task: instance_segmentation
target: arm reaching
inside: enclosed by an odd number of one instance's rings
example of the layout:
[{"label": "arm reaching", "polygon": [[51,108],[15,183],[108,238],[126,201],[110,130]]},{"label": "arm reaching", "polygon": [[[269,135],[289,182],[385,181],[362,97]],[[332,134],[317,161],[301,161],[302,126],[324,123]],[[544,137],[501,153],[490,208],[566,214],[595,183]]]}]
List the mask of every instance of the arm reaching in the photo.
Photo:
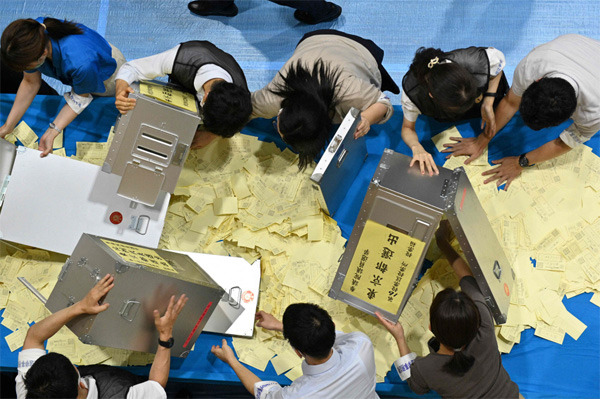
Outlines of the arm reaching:
[{"label": "arm reaching", "polygon": [[137,100],[129,98],[129,94],[135,92],[126,81],[121,79],[116,79],[115,84],[116,86],[115,105],[121,114],[124,114],[131,110],[135,107],[136,101]]},{"label": "arm reaching", "polygon": [[463,258],[459,256],[450,243],[450,241],[452,234],[452,230],[448,221],[449,220],[443,220],[435,234],[437,244],[444,255],[449,261],[459,280],[466,276],[473,276],[470,268]]},{"label": "arm reaching", "polygon": [[30,327],[27,333],[23,346],[23,350],[36,348],[40,349],[44,349],[44,341],[51,337],[67,323],[76,317],[85,314],[97,314],[105,310],[109,307],[109,303],[99,303],[114,286],[114,277],[108,274],[94,286],[82,300],[69,307],[56,312]]},{"label": "arm reaching", "polygon": [[[167,341],[172,338],[172,329],[179,314],[185,305],[188,299],[183,293],[175,303],[175,296],[171,296],[167,309],[161,318],[158,310],[154,310],[154,322],[159,335],[159,340],[163,341]],[[161,386],[165,387],[168,379],[170,366],[170,357],[171,349],[159,345],[149,375],[149,379],[158,382]]]},{"label": "arm reaching", "polygon": [[24,73],[24,77],[19,86],[15,99],[15,101],[4,124],[0,128],[0,138],[4,138],[8,134],[12,132],[17,124],[21,119],[37,94],[41,86],[42,81],[40,71],[32,73]]},{"label": "arm reaching", "polygon": [[263,311],[260,311],[256,313],[257,326],[269,330],[283,332],[283,327],[282,322],[276,319],[275,317],[268,313]]},{"label": "arm reaching", "polygon": [[382,120],[386,115],[388,111],[388,107],[384,104],[379,102],[376,102],[368,107],[366,110],[361,113],[361,120],[355,132],[354,137],[357,138],[364,136],[368,133],[372,124],[376,124]]},{"label": "arm reaching", "polygon": [[227,341],[223,338],[221,346],[216,345],[212,346],[211,351],[215,356],[227,364],[231,367],[250,394],[254,395],[254,385],[262,380],[258,377],[238,361],[231,347],[228,346]]},{"label": "arm reaching", "polygon": [[405,143],[413,152],[413,158],[410,164],[411,168],[417,161],[420,166],[421,174],[425,174],[426,170],[431,177],[434,174],[440,174],[437,166],[433,160],[432,155],[427,152],[420,143],[415,128],[415,123],[404,118],[401,133],[402,138]]}]

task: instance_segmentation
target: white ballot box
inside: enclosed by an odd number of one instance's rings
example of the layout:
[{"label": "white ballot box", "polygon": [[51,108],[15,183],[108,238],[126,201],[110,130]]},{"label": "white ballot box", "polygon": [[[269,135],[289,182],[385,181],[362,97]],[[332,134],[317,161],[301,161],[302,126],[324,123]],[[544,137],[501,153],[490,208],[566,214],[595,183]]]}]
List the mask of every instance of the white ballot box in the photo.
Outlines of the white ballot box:
[{"label": "white ballot box", "polygon": [[397,321],[418,280],[426,252],[443,215],[447,217],[483,294],[498,325],[506,322],[510,293],[513,287],[514,275],[510,264],[462,167],[452,171],[441,166],[439,176],[421,175],[418,164],[410,168],[411,157],[386,149],[372,179],[330,291],[329,296],[347,303],[368,313],[381,312],[388,320]]},{"label": "white ballot box", "polygon": [[115,127],[113,138],[102,171],[121,177],[117,192],[125,198],[153,207],[159,199],[161,192],[173,193],[200,121],[197,104],[194,95],[182,91],[171,85],[158,82],[144,82],[132,85],[135,91],[128,96],[136,100],[135,108],[118,118]]},{"label": "white ballot box", "polygon": [[[169,193],[161,192],[155,206],[134,203],[118,195],[119,177],[102,172],[99,166],[50,154],[44,158],[40,158],[40,151],[23,147],[16,147],[4,140],[0,140],[2,155],[0,182],[3,188],[0,192],[0,239],[6,240],[68,255],[72,253],[82,233],[89,233],[149,247],[157,247],[161,236],[170,197]],[[5,160],[11,158],[15,161],[10,166],[4,166]]]},{"label": "white ballot box", "polygon": [[146,248],[110,239],[84,234],[58,276],[58,281],[46,303],[46,307],[54,313],[82,299],[97,282],[108,273],[114,275],[114,287],[103,300],[111,305],[107,310],[96,315],[81,315],[66,325],[83,343],[152,353],[157,350],[158,336],[154,323],[153,310],[157,309],[163,314],[172,295],[186,294],[189,299],[179,316],[173,330],[174,345],[171,350],[172,356],[186,357],[209,319],[226,293],[208,274],[202,267],[185,254],[163,250]]},{"label": "white ballot box", "polygon": [[333,216],[343,201],[351,185],[360,171],[367,156],[366,141],[364,137],[354,139],[354,134],[361,118],[359,109],[351,108],[337,130],[311,176],[311,180],[319,186],[327,209],[323,209],[330,215]]}]

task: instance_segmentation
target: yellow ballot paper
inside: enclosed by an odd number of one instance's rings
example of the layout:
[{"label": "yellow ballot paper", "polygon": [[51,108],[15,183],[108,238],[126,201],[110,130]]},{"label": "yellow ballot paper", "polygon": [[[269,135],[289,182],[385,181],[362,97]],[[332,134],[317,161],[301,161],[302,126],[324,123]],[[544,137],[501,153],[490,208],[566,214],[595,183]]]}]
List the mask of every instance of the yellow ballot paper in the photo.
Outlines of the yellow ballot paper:
[{"label": "yellow ballot paper", "polygon": [[171,265],[154,250],[136,246],[113,241],[106,239],[102,239],[102,241],[125,261],[135,263],[140,265],[174,273],[179,273]]},{"label": "yellow ballot paper", "polygon": [[148,82],[142,82],[140,85],[140,92],[143,94],[177,107],[185,109],[192,112],[198,112],[195,99],[193,95],[164,85]]},{"label": "yellow ballot paper", "polygon": [[370,220],[367,220],[342,287],[343,291],[374,306],[393,314],[397,312],[426,243]]}]

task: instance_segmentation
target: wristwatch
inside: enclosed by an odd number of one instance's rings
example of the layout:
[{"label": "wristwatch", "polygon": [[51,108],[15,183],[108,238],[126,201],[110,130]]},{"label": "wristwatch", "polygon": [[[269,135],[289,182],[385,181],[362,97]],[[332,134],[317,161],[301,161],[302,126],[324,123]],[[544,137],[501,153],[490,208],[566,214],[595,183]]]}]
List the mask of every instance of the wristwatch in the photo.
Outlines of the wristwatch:
[{"label": "wristwatch", "polygon": [[58,134],[59,134],[63,133],[63,129],[61,129],[57,128],[55,124],[53,123],[55,122],[50,122],[49,124],[49,128],[54,130],[58,132]]},{"label": "wristwatch", "polygon": [[163,347],[168,348],[169,348],[173,347],[174,343],[174,340],[172,336],[169,340],[165,341],[160,340],[160,337],[158,340],[158,344]]},{"label": "wristwatch", "polygon": [[531,166],[528,159],[526,155],[526,153],[524,153],[520,155],[518,161],[519,165],[523,168],[529,167]]}]

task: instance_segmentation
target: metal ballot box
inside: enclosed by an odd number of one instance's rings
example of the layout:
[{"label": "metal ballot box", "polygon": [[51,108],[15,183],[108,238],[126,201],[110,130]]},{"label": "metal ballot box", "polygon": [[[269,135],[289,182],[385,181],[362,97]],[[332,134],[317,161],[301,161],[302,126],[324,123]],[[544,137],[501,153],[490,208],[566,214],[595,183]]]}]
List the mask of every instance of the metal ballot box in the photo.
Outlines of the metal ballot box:
[{"label": "metal ballot box", "polygon": [[320,186],[323,198],[322,205],[326,205],[326,212],[333,216],[344,199],[350,186],[354,181],[360,170],[367,156],[366,139],[362,137],[354,140],[354,134],[361,119],[359,109],[351,108],[340,125],[311,176],[311,180]]},{"label": "metal ballot box", "polygon": [[[83,232],[150,247],[158,247],[170,198],[170,193],[161,193],[155,205],[151,207],[143,204],[136,204],[116,194],[119,183],[119,176],[102,172],[99,166],[80,161],[51,154],[44,158],[40,158],[40,151],[21,146],[17,147],[4,140],[0,140],[0,239],[27,245],[67,255],[72,253]],[[43,208],[43,217],[38,213]]]},{"label": "metal ballot box", "polygon": [[418,165],[409,167],[412,158],[386,149],[370,184],[329,294],[332,298],[340,300],[368,313],[380,312],[389,320],[397,321],[417,282],[426,252],[443,215],[447,217],[483,294],[498,325],[506,322],[510,293],[514,280],[514,273],[467,176],[462,167],[453,171],[442,167],[438,176],[421,175]]},{"label": "metal ballot box", "polygon": [[190,298],[179,316],[173,330],[174,345],[171,350],[172,356],[186,357],[225,292],[201,267],[184,254],[136,246],[114,240],[83,234],[76,248],[61,270],[56,285],[47,301],[46,306],[50,311],[55,312],[81,300],[102,277],[109,273],[115,276],[114,287],[103,300],[111,304],[107,310],[96,315],[82,315],[67,324],[83,343],[154,353],[157,348],[158,334],[154,325],[153,310],[157,309],[163,314],[172,295],[185,294]]},{"label": "metal ballot box", "polygon": [[135,91],[128,96],[136,100],[135,108],[118,118],[114,132],[114,137],[102,170],[122,177],[117,194],[134,201],[154,207],[161,190],[172,194],[188,154],[197,128],[201,120],[195,98],[192,94],[181,91],[171,85],[157,82],[143,82],[131,85]]}]

